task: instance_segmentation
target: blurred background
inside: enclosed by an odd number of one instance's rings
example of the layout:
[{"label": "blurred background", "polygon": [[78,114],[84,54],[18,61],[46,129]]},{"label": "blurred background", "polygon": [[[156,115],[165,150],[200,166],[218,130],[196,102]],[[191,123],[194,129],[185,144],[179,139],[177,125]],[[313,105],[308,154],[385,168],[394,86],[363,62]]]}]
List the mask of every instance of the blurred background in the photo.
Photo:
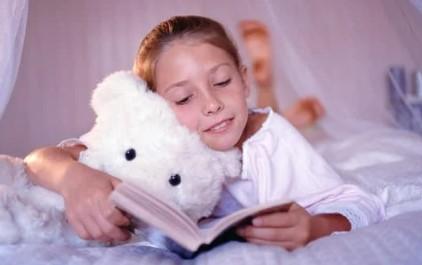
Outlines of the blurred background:
[{"label": "blurred background", "polygon": [[[99,81],[113,71],[131,68],[134,57],[141,39],[157,23],[172,16],[192,14],[208,16],[221,22],[228,30],[240,49],[245,64],[251,66],[237,26],[240,20],[247,19],[256,19],[268,26],[272,41],[276,99],[282,109],[302,97],[312,95],[318,97],[328,112],[321,126],[334,135],[351,134],[374,127],[394,126],[388,105],[387,84],[387,72],[390,66],[401,66],[406,70],[410,85],[413,72],[422,69],[422,0],[261,0],[227,0],[223,1],[207,0],[119,0],[39,0],[25,1],[4,0],[0,12],[0,30],[9,25],[1,22],[10,17],[16,18],[23,34],[10,37],[15,42],[9,48],[15,52],[13,72],[17,77],[6,80],[14,75],[1,76],[4,72],[0,72],[0,153],[16,156],[24,156],[33,149],[41,146],[54,145],[66,138],[77,137],[90,129],[94,122],[94,114],[89,105],[91,93]],[[11,53],[6,49],[1,49],[0,58],[5,58]],[[254,106],[254,92],[249,103]],[[0,41],[6,47],[4,35]],[[2,67],[9,62],[2,60]]]}]

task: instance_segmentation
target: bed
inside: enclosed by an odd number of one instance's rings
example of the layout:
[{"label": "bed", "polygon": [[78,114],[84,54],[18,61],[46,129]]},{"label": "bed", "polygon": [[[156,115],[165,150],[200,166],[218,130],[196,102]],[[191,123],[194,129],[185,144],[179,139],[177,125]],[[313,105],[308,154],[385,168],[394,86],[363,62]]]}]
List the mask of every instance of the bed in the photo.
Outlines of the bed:
[{"label": "bed", "polygon": [[17,264],[81,264],[155,264],[312,264],[422,264],[422,137],[414,135],[399,133],[387,130],[367,133],[339,142],[324,143],[316,146],[323,156],[332,163],[346,182],[355,183],[379,195],[385,202],[388,219],[380,223],[346,233],[338,233],[315,241],[302,248],[289,252],[276,247],[262,246],[239,242],[229,242],[202,253],[193,258],[185,259],[171,252],[143,244],[128,244],[111,247],[74,247],[63,245],[0,245],[0,265]]}]

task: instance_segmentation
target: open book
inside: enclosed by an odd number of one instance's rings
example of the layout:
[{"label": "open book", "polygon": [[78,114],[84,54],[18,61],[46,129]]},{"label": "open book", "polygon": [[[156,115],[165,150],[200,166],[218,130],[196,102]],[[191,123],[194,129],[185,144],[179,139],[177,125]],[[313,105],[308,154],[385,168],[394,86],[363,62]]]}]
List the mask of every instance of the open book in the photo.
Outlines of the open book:
[{"label": "open book", "polygon": [[241,223],[250,221],[252,217],[260,214],[269,213],[277,211],[286,211],[290,205],[292,201],[278,202],[272,203],[239,210],[215,221],[200,227],[194,222],[183,212],[174,208],[143,190],[138,186],[126,183],[120,183],[111,195],[111,200],[120,208],[134,217],[139,219],[145,223],[160,230],[183,247],[190,251],[195,251],[202,245],[210,244],[225,231]]}]

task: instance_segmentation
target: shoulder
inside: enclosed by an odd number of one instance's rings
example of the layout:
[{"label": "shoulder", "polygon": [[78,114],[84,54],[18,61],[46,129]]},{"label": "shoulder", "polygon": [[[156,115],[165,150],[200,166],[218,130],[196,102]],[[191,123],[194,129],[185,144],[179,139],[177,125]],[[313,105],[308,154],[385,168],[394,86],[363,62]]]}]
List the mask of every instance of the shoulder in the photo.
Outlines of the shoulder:
[{"label": "shoulder", "polygon": [[244,145],[248,144],[248,142],[255,142],[259,139],[264,135],[270,134],[277,138],[301,138],[300,133],[286,119],[279,114],[275,112],[269,107],[265,108],[250,109],[247,124],[243,134],[237,146],[243,149]]},{"label": "shoulder", "polygon": [[246,128],[247,140],[262,131],[275,130],[280,130],[281,128],[292,127],[288,121],[279,114],[275,112],[270,108],[256,109],[251,109],[249,113],[248,122]]},{"label": "shoulder", "polygon": [[286,148],[296,150],[300,146],[306,146],[310,144],[307,141],[295,127],[287,120],[279,114],[275,112],[270,108],[263,109],[252,109],[248,122],[247,131],[247,137],[241,146],[252,145],[259,143],[266,143],[266,145],[272,145],[277,146],[280,144],[287,145]]}]

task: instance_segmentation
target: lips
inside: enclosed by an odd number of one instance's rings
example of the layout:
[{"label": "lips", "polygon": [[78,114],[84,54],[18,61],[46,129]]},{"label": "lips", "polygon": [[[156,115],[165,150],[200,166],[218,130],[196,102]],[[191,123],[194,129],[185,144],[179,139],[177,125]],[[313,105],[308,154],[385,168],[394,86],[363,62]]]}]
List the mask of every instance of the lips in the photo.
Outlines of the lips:
[{"label": "lips", "polygon": [[214,124],[207,129],[203,131],[213,133],[219,133],[223,132],[232,124],[233,120],[233,118],[228,118]]}]

